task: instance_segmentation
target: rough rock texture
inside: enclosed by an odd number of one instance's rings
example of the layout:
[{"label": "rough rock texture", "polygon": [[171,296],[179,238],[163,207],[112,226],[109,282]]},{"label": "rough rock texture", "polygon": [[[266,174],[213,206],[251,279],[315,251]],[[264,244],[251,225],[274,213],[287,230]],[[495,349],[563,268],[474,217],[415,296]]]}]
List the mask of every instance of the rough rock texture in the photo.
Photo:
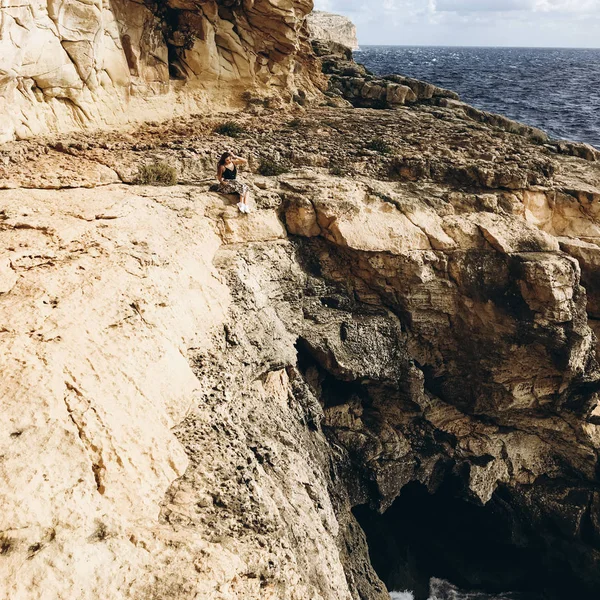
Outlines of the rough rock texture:
[{"label": "rough rock texture", "polygon": [[339,43],[316,38],[312,42],[314,52],[320,58],[323,72],[328,76],[328,96],[333,100],[339,100],[333,106],[342,99],[351,105],[364,108],[392,108],[421,101],[452,100],[458,101],[458,95],[454,92],[412,78],[396,75],[381,77],[376,76],[360,64],[355,63],[350,49]]},{"label": "rough rock texture", "polygon": [[29,137],[36,134],[92,127],[97,128],[139,121],[152,121],[178,114],[186,114],[204,109],[222,110],[243,104],[242,98],[269,98],[278,102],[288,101],[301,90],[304,97],[315,92],[313,81],[318,81],[305,32],[304,17],[312,8],[311,0],[283,0],[273,3],[268,0],[187,2],[159,0],[147,3],[125,0],[85,2],[81,0],[37,0],[21,3],[11,0],[0,8],[0,142]]},{"label": "rough rock texture", "polygon": [[[277,315],[280,311],[291,328],[289,298],[272,303],[268,296],[279,291],[255,285],[276,268],[289,267],[290,283],[301,285],[305,277],[295,262],[282,224],[270,210],[252,215],[253,226],[236,232],[252,264],[224,241],[240,222],[239,213],[219,196],[184,187],[166,191],[111,186],[94,190],[36,191],[13,190],[2,193],[2,363],[2,449],[1,596],[9,598],[352,598],[339,554],[344,543],[360,554],[361,534],[351,521],[347,497],[331,483],[329,448],[318,426],[321,410],[292,366],[295,362],[294,336]],[[254,316],[244,332],[244,311]]]},{"label": "rough rock texture", "polygon": [[[291,118],[265,108],[259,116],[239,115],[243,133],[234,140],[213,133],[219,119],[191,117],[121,135],[111,133],[5,144],[0,155],[0,286],[2,385],[0,561],[1,595],[13,598],[201,598],[384,599],[387,591],[369,564],[364,537],[350,508],[361,505],[385,512],[408,484],[422,483],[432,493],[453,480],[453,496],[475,505],[503,506],[509,548],[533,548],[549,572],[566,563],[579,598],[591,598],[600,583],[600,502],[597,483],[600,419],[596,398],[600,383],[594,328],[599,310],[600,237],[594,212],[600,196],[600,163],[565,154],[568,149],[478,118],[459,106],[418,104],[391,111],[315,108]],[[245,176],[253,188],[253,214],[240,215],[231,199],[209,192],[219,151],[228,146],[249,158],[252,170],[267,158],[291,170],[277,177]],[[139,165],[159,160],[176,166],[182,185],[171,188],[132,186]]]},{"label": "rough rock texture", "polygon": [[[596,598],[600,583],[600,421],[597,335],[600,331],[600,153],[587,145],[550,141],[543,132],[467,106],[451,92],[401,76],[377,78],[352,62],[349,49],[317,40],[312,45],[328,78],[327,106],[284,114],[272,105],[291,100],[303,105],[321,82],[304,30],[311,3],[303,0],[142,3],[125,0],[96,4],[73,1],[4,5],[0,10],[0,140],[161,117],[178,110],[185,115],[161,125],[154,121],[125,133],[89,132],[5,143],[0,150],[0,543],[0,598],[20,599],[245,600],[384,600],[393,581],[376,559],[404,537],[402,506],[441,515],[447,505],[458,524],[492,523],[500,559],[486,560],[489,538],[474,562],[455,539],[430,530],[431,549],[459,587],[542,591],[549,599]],[[250,172],[277,168],[279,177],[244,174],[253,191],[253,213],[241,215],[232,199],[210,191],[216,160],[225,147],[248,157]],[[239,102],[243,91],[253,110],[236,116],[239,133],[235,140],[215,133],[222,118],[188,114],[217,98],[224,107]],[[177,168],[180,186],[166,188],[137,185],[140,167],[157,161]],[[411,581],[410,565],[395,566],[396,582]],[[482,536],[475,525],[468,546]]]},{"label": "rough rock texture", "polygon": [[309,34],[312,39],[338,43],[352,50],[358,50],[357,29],[351,20],[344,16],[322,11],[314,11],[308,15],[307,19]]}]

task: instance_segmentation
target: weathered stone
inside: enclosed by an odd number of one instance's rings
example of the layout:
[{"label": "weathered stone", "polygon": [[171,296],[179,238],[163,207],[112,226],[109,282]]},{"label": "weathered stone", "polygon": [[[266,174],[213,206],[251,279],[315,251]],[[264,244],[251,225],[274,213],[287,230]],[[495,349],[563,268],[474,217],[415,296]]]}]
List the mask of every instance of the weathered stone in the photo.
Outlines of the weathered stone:
[{"label": "weathered stone", "polygon": [[3,256],[5,257],[0,257],[0,294],[5,294],[11,291],[18,279],[17,274],[11,265],[9,257]]},{"label": "weathered stone", "polygon": [[[224,117],[186,117],[121,133],[75,134],[53,141],[12,142],[0,148],[0,265],[1,459],[0,594],[9,598],[76,597],[98,598],[383,600],[389,595],[370,565],[365,539],[351,510],[362,506],[389,513],[410,486],[420,485],[428,496],[444,489],[451,499],[490,509],[507,545],[535,553],[547,579],[562,565],[579,599],[592,597],[599,584],[597,472],[600,439],[596,337],[598,297],[596,225],[600,192],[600,163],[541,143],[537,133],[442,101],[443,94],[417,82],[372,78],[358,67],[330,61],[340,86],[377,102],[391,89],[428,98],[397,111],[303,108],[293,116],[273,109],[257,94],[254,114],[235,115],[243,133],[233,141],[213,132]],[[199,8],[178,0],[182,22],[193,24],[196,36],[186,67],[177,53],[188,44],[183,28],[171,32],[180,75],[207,68],[207,81],[245,81],[255,75],[266,85],[289,80],[305,6],[203,2]],[[161,39],[136,34],[142,25],[152,28],[156,18],[139,4],[130,20],[103,14],[115,27],[102,43],[119,50],[102,70],[91,69],[87,46],[98,23],[96,6],[67,3],[62,45],[71,65],[57,55],[48,58],[60,79],[87,78],[82,95],[134,81],[159,87],[165,74]],[[242,173],[252,190],[251,215],[237,213],[233,199],[208,191],[224,145],[249,158],[252,169],[269,159],[283,174],[266,178]],[[139,166],[155,162],[175,166],[181,186],[133,186]],[[37,86],[33,71],[21,80],[23,98],[43,104],[61,89]],[[71,33],[81,14],[91,23],[78,40]],[[252,69],[244,57],[267,45]],[[117,31],[126,22],[130,41]]]},{"label": "weathered stone", "polygon": [[347,18],[343,16],[322,11],[313,11],[307,16],[307,21],[309,33],[312,39],[333,42],[341,44],[353,50],[358,49],[357,33],[356,26]]},{"label": "weathered stone", "polygon": [[[107,5],[79,0],[43,3],[36,0],[33,5],[8,5],[1,8],[3,36],[0,40],[0,72],[5,74],[0,89],[0,143],[44,133],[162,119],[200,109],[218,98],[219,109],[240,105],[243,93],[252,90],[264,97],[290,102],[300,87],[306,96],[315,95],[319,77],[310,54],[302,22],[312,6],[307,0],[286,0],[274,6],[263,0],[225,9],[217,0],[199,3],[155,2],[156,15],[149,5],[131,0],[116,0]],[[166,21],[165,8],[173,12]],[[171,77],[181,80],[173,86]]]}]

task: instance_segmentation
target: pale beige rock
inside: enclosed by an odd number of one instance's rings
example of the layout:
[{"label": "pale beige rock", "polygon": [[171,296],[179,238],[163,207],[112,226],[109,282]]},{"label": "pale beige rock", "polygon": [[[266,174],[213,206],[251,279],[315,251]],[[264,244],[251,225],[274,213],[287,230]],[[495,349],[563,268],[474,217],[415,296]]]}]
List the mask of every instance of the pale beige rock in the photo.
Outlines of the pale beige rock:
[{"label": "pale beige rock", "polygon": [[496,249],[505,253],[517,252],[540,251],[555,252],[559,250],[559,245],[557,240],[534,227],[529,226],[520,220],[508,219],[500,215],[488,213],[479,213],[471,216],[471,220],[480,228],[486,240]]},{"label": "pale beige rock", "polygon": [[[230,293],[212,263],[219,248],[267,242],[287,253],[287,234],[275,210],[258,210],[244,216],[216,195],[191,188],[155,188],[110,186],[93,190],[5,190],[0,193],[0,244],[7,253],[0,263],[1,370],[0,475],[6,484],[0,491],[3,559],[0,563],[0,595],[12,598],[189,598],[191,594],[204,598],[352,600],[337,546],[341,528],[329,497],[326,478],[298,440],[307,435],[305,427],[290,411],[291,383],[286,369],[248,375],[247,392],[234,398],[230,387],[224,397],[232,406],[208,406],[209,391],[193,372],[190,353],[219,352],[224,323],[233,306]],[[222,450],[221,426],[235,433],[236,451],[247,470],[250,455],[247,424],[255,421],[259,410],[262,432],[271,427],[273,438],[262,437],[276,470],[268,470],[254,457],[243,513],[273,534],[236,537],[235,518],[213,515],[224,503],[235,501],[235,477],[226,477],[218,469],[237,468],[238,456]],[[271,332],[269,341],[278,361],[293,361],[295,336],[289,333],[271,306],[265,278],[254,266],[232,267],[244,277],[257,324]],[[196,434],[206,425],[198,464],[190,465],[183,446],[172,433],[186,418],[197,419]],[[213,384],[221,389],[234,372],[221,367]]]},{"label": "pale beige rock", "polygon": [[536,256],[534,261],[526,263],[523,270],[524,278],[519,281],[519,285],[524,298],[530,308],[542,317],[562,322],[571,321],[573,317],[572,306],[574,283],[578,280],[580,272],[578,263],[568,257],[550,256]]},{"label": "pale beige rock", "polygon": [[406,215],[413,224],[418,227],[426,234],[433,249],[444,250],[450,250],[462,244],[456,242],[450,234],[449,236],[445,230],[446,220],[441,218],[430,208],[422,206],[415,209],[410,209],[405,212]]},{"label": "pale beige rock", "polygon": [[487,243],[480,227],[466,216],[449,215],[443,218],[441,226],[445,233],[461,248],[481,248],[486,247]]},{"label": "pale beige rock", "polygon": [[222,237],[224,242],[228,244],[268,241],[286,238],[287,233],[285,228],[274,212],[258,212],[252,209],[249,214],[242,214],[236,209],[237,214],[229,216],[223,216],[222,223]]},{"label": "pale beige rock", "polygon": [[[570,161],[515,135],[477,125],[468,149],[456,145],[469,122],[446,109],[426,105],[396,111],[306,110],[297,129],[275,111],[242,120],[253,135],[234,141],[255,165],[268,149],[277,160],[290,150],[291,173],[262,180],[253,193],[251,216],[237,213],[235,199],[208,192],[223,139],[212,132],[217,121],[199,117],[126,135],[72,136],[60,148],[41,142],[11,143],[0,154],[2,180],[9,186],[99,185],[94,162],[129,181],[139,164],[159,159],[174,165],[188,184],[165,188],[112,185],[90,189],[0,191],[1,294],[0,475],[3,479],[0,594],[12,598],[64,597],[107,598],[206,599],[383,600],[389,596],[368,563],[366,545],[350,508],[363,504],[385,512],[406,485],[418,482],[435,490],[443,477],[461,477],[466,502],[490,503],[499,485],[515,517],[529,520],[553,541],[555,519],[576,525],[559,558],[590,557],[577,574],[597,579],[598,555],[586,536],[597,533],[595,501],[599,434],[596,390],[598,376],[591,322],[598,305],[595,243],[546,231],[544,199],[560,193],[572,197],[594,224],[596,165],[577,159],[567,181],[543,175],[556,167],[564,179]],[[365,153],[365,139],[386,134],[394,145],[394,154]],[[353,178],[335,177],[326,172],[338,163],[354,173]],[[504,183],[542,181],[507,194]],[[476,155],[483,139],[498,146]],[[510,167],[496,166],[510,148]],[[343,148],[333,131],[346,135]]]},{"label": "pale beige rock", "polygon": [[[313,177],[310,185],[319,189],[311,199],[312,209],[302,202],[300,209],[292,203],[286,213],[286,220],[291,221],[293,233],[312,236],[318,232],[312,220],[311,210],[316,212],[316,224],[323,236],[339,245],[361,250],[381,251],[385,250],[395,253],[403,253],[412,250],[423,250],[432,248],[427,235],[391,204],[369,195],[365,187],[345,180],[339,181]],[[285,177],[284,181],[293,185],[302,184],[302,178],[296,180]]]},{"label": "pale beige rock", "polygon": [[525,190],[523,194],[523,200],[526,210],[526,219],[543,230],[556,236],[571,237],[589,241],[600,241],[600,228],[595,221],[600,214],[596,203],[590,201],[586,194],[577,195],[554,191],[531,191]]},{"label": "pale beige rock", "polygon": [[577,238],[565,237],[560,237],[559,241],[561,249],[577,259],[580,265],[584,267],[600,268],[600,248],[598,245],[588,242],[583,241]]},{"label": "pale beige rock", "polygon": [[308,27],[311,38],[319,40],[336,42],[354,50],[358,49],[357,31],[356,27],[351,20],[344,16],[323,11],[313,11],[308,15],[307,20]]},{"label": "pale beige rock", "polygon": [[321,211],[319,223],[323,223],[322,227],[326,232],[324,236],[342,246],[347,246],[358,250],[381,251],[388,251],[394,253],[404,253],[414,250],[425,250],[431,247],[427,236],[405,216],[394,211],[382,203],[380,206],[371,208],[356,215],[343,215],[325,225],[326,221],[332,218],[332,213],[326,210]]},{"label": "pale beige rock", "polygon": [[5,294],[11,291],[18,279],[17,273],[15,271],[12,267],[10,259],[6,256],[0,256],[0,294]]},{"label": "pale beige rock", "polygon": [[[303,28],[304,16],[312,9],[308,0],[284,0],[273,5],[265,0],[250,3],[243,9],[223,15],[214,0],[197,4],[171,2],[177,29],[165,36],[163,24],[145,4],[131,0],[118,0],[108,3],[74,0],[45,2],[36,0],[28,4],[8,3],[0,8],[0,73],[4,73],[0,87],[0,143],[50,132],[61,132],[84,128],[95,128],[158,120],[208,109],[221,111],[242,106],[244,93],[290,100],[301,86],[308,95],[315,95],[319,75],[312,64]],[[257,62],[257,55],[266,62]]]},{"label": "pale beige rock", "polygon": [[288,208],[285,214],[286,222],[286,227],[289,232],[294,235],[301,235],[307,237],[313,237],[317,236],[322,232],[317,222],[317,214],[311,201],[300,197],[297,201],[293,202]]},{"label": "pale beige rock", "polygon": [[[85,587],[87,597],[116,596],[148,558],[146,550],[127,541],[131,536],[151,536],[166,487],[186,470],[187,457],[169,430],[186,416],[198,392],[198,384],[185,357],[189,345],[204,345],[209,331],[222,317],[229,301],[227,293],[212,274],[209,261],[220,242],[210,228],[194,233],[192,245],[184,241],[167,208],[121,188],[107,188],[95,195],[79,190],[53,196],[43,192],[6,191],[0,198],[3,211],[20,211],[22,216],[5,222],[0,237],[4,248],[8,247],[18,281],[0,297],[3,327],[2,378],[2,479],[12,484],[2,490],[2,529],[10,547],[8,561],[2,561],[4,592],[14,598],[33,597],[40,588],[50,597],[65,596]],[[117,205],[124,210],[120,218],[87,220],[85,214],[114,211]],[[21,558],[36,544],[41,546],[23,565]]]}]

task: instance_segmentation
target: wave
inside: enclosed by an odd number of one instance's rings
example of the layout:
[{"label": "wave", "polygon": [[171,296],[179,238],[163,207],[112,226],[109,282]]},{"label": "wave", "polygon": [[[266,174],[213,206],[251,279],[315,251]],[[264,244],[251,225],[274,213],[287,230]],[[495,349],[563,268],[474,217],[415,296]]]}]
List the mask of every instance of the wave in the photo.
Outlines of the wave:
[{"label": "wave", "polygon": [[[471,592],[463,591],[446,581],[436,578],[432,578],[430,582],[430,596],[428,600],[541,600],[535,596],[511,593],[495,594],[489,594],[482,592]],[[411,591],[406,590],[401,592],[397,591],[390,593],[391,600],[415,600],[414,595]]]},{"label": "wave", "polygon": [[600,113],[600,86],[595,85],[600,79],[600,50],[492,48],[397,47],[362,46],[359,61],[376,74],[398,73],[426,81],[458,92],[464,101],[484,110],[504,114],[510,118],[543,129],[556,138],[565,138],[588,143],[600,148],[600,120],[594,117]]}]

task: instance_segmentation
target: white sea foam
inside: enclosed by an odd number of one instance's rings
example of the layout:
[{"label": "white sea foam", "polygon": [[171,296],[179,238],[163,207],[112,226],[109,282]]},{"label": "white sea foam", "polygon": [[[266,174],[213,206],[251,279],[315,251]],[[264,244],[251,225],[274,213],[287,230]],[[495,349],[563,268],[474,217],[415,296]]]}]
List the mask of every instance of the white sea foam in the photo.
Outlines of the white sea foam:
[{"label": "white sea foam", "polygon": [[[477,592],[463,592],[449,583],[440,579],[432,578],[431,582],[430,595],[429,600],[515,600],[516,596],[511,593],[496,595],[489,595]],[[414,594],[410,591],[406,590],[401,592],[397,591],[390,592],[390,600],[414,600]]]}]

